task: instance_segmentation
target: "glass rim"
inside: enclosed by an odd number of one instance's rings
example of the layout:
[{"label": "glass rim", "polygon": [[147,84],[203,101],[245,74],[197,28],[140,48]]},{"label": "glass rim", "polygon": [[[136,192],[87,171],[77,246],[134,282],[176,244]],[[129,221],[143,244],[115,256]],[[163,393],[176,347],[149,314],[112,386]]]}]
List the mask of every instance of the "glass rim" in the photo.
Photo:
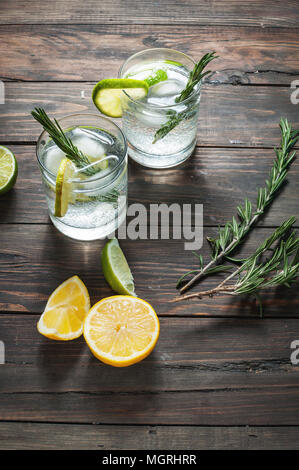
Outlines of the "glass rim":
[{"label": "glass rim", "polygon": [[[171,105],[159,105],[147,103],[143,103],[139,101],[132,98],[128,93],[123,90],[123,92],[129,99],[131,101],[145,108],[158,109],[156,110],[162,109],[166,109],[173,108],[178,106],[189,102],[195,97],[200,94],[201,90],[201,82],[200,80],[198,90],[192,92],[190,96],[179,102]],[[169,48],[148,48],[150,49],[145,49],[136,53],[127,58],[125,62],[121,66],[118,73],[118,78],[122,78],[122,73],[123,69],[130,60],[137,57],[145,52],[164,51],[169,51],[181,55],[185,57],[189,60],[195,65],[196,63],[192,57],[182,52]]]},{"label": "glass rim", "polygon": [[[115,123],[110,119],[106,117],[91,113],[75,113],[68,115],[64,116],[57,120],[59,124],[63,120],[69,118],[81,116],[86,117],[91,117],[99,119],[103,119],[104,121],[108,122],[117,128],[118,132],[119,131],[124,143],[124,152],[122,156],[115,167],[111,169],[111,171],[102,176],[98,176],[92,179],[83,180],[80,184],[86,184],[93,183],[97,181],[105,178],[118,169],[123,162],[127,156],[128,152],[128,146],[126,138],[121,128]],[[42,169],[56,180],[57,175],[56,175],[47,168],[42,161],[39,155],[38,149],[44,136],[48,134],[44,129],[38,138],[36,145],[36,155],[38,163]]]}]

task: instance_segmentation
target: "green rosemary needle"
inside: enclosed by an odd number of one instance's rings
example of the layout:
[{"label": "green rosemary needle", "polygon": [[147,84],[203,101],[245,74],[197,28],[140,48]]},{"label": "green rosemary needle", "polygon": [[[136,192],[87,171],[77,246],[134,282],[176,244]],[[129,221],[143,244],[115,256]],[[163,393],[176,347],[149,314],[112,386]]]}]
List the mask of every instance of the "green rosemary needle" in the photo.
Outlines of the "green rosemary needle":
[{"label": "green rosemary needle", "polygon": [[99,170],[94,166],[90,166],[86,168],[90,163],[88,157],[81,152],[72,142],[70,138],[68,138],[55,118],[53,123],[46,113],[43,108],[35,108],[31,113],[35,120],[39,122],[55,143],[66,155],[75,165],[78,168],[85,168],[83,171],[86,174],[90,176],[96,174]]},{"label": "green rosemary needle", "polygon": [[265,183],[265,187],[258,189],[257,201],[255,210],[253,210],[251,202],[246,198],[243,205],[237,207],[239,221],[234,217],[222,227],[219,228],[217,238],[207,237],[212,249],[211,261],[204,267],[190,280],[181,288],[180,292],[182,293],[189,289],[193,284],[209,273],[209,270],[220,262],[224,258],[231,260],[228,255],[238,246],[245,236],[271,203],[285,180],[290,163],[295,159],[295,151],[291,152],[299,138],[299,130],[293,130],[286,119],[280,119],[281,140],[279,149],[275,148],[276,158],[274,162],[268,178]]},{"label": "green rosemary needle", "polygon": [[[195,88],[206,75],[210,73],[210,71],[203,72],[204,68],[214,59],[216,59],[215,52],[211,52],[213,53],[208,53],[203,56],[198,63],[196,63],[193,69],[190,73],[188,81],[186,87],[182,91],[175,101],[178,103],[183,101],[192,95]],[[169,120],[155,132],[154,138],[152,143],[154,144],[163,138],[182,121],[190,118],[194,115],[196,106],[189,105],[189,109],[184,110],[181,112],[169,111]]]},{"label": "green rosemary needle", "polygon": [[[231,295],[252,294],[260,301],[260,292],[265,289],[273,288],[282,285],[289,287],[296,279],[299,275],[299,239],[294,231],[290,231],[292,226],[296,221],[295,217],[291,217],[279,227],[256,249],[254,253],[244,260],[240,267],[222,281],[219,285],[212,289],[175,298],[174,302],[195,298],[201,298],[207,296],[211,297],[216,294],[222,293]],[[262,255],[270,249],[276,241],[279,244],[274,249],[270,258],[263,260]],[[238,275],[238,280],[233,284],[226,284]]]}]

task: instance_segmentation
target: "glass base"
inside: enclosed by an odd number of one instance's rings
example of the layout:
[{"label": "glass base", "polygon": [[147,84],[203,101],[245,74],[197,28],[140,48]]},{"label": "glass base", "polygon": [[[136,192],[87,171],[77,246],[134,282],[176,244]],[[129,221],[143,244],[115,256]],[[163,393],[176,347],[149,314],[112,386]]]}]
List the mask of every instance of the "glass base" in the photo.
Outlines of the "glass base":
[{"label": "glass base", "polygon": [[147,153],[140,150],[135,147],[128,141],[128,153],[130,157],[136,162],[143,166],[150,168],[157,169],[170,168],[179,165],[188,159],[191,155],[195,147],[196,143],[196,138],[190,145],[183,150],[178,153],[174,154],[166,155],[156,155]]},{"label": "glass base", "polygon": [[76,240],[85,241],[90,241],[103,239],[113,234],[124,221],[126,217],[126,210],[123,210],[118,216],[118,218],[109,223],[104,225],[104,226],[92,228],[80,228],[67,225],[60,220],[54,216],[53,217],[50,213],[50,217],[55,227],[62,233],[68,237]]}]

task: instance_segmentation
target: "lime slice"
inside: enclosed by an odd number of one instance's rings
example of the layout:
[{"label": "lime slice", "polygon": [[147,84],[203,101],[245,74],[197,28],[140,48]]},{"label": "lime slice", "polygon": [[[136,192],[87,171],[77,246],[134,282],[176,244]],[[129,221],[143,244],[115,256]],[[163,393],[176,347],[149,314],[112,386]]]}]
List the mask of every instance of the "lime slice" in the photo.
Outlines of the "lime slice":
[{"label": "lime slice", "polygon": [[14,155],[10,150],[3,146],[0,146],[0,195],[4,194],[11,189],[14,185],[16,181],[18,172],[18,167],[16,159]]},{"label": "lime slice", "polygon": [[170,60],[166,60],[163,62],[170,65],[174,65],[179,67],[183,67],[183,64],[179,62]]},{"label": "lime slice", "polygon": [[75,170],[73,163],[67,158],[63,158],[61,162],[58,170],[56,179],[55,200],[55,208],[54,215],[57,217],[62,217],[66,214],[68,207],[69,202],[71,202],[72,198],[72,187],[71,178],[73,177]]},{"label": "lime slice", "polygon": [[162,69],[159,69],[143,80],[149,85],[147,86],[151,87],[152,86],[168,79],[168,76],[166,71]]},{"label": "lime slice", "polygon": [[97,83],[94,88],[92,94],[92,98],[95,105],[102,113],[110,117],[119,118],[117,117],[122,117],[122,108],[121,101],[124,96],[123,91],[126,91],[131,98],[138,101],[148,94],[148,86],[146,82],[141,80],[127,79],[104,79]]},{"label": "lime slice", "polygon": [[115,238],[107,242],[102,251],[101,258],[102,267],[105,279],[115,292],[119,294],[135,296],[134,287],[133,277],[130,269],[126,259],[119,245],[118,240]]}]

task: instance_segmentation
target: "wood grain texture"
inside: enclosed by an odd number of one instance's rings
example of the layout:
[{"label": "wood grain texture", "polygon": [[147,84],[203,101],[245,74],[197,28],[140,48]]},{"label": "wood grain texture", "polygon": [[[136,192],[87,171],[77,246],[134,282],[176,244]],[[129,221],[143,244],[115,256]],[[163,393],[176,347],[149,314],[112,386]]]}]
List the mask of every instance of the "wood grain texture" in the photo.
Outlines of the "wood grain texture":
[{"label": "wood grain texture", "polygon": [[[275,155],[272,149],[261,149],[201,148],[197,147],[193,156],[184,165],[177,168],[165,170],[155,170],[147,169],[133,163],[129,164],[129,204],[142,203],[149,209],[151,204],[165,203],[170,205],[174,203],[187,204],[203,204],[203,224],[216,226],[226,223],[236,212],[236,207],[243,202],[245,195],[255,204],[257,192],[257,187],[263,186],[270,170]],[[13,190],[0,198],[0,223],[51,223],[49,217],[40,174],[35,154],[35,145],[9,145],[18,160],[19,172],[18,178]],[[259,226],[276,226],[282,219],[299,214],[299,204],[297,195],[299,191],[299,159],[297,158],[293,163],[289,171],[287,181],[279,195],[265,215],[259,222]]]},{"label": "wood grain texture", "polygon": [[213,426],[226,425],[260,425],[264,426],[289,425],[297,425],[299,413],[299,385],[291,385],[283,383],[274,387],[272,385],[254,390],[243,389],[235,393],[230,389],[214,392],[210,390],[185,392],[127,393],[106,394],[102,393],[41,393],[1,394],[1,419],[6,420],[44,422],[89,423],[118,424],[209,425]]},{"label": "wood grain texture", "polygon": [[97,81],[103,78],[117,76],[120,65],[131,55],[146,48],[161,47],[177,49],[190,55],[198,60],[205,53],[215,50],[219,57],[208,68],[215,72],[208,80],[211,84],[278,84],[290,86],[291,81],[299,78],[298,29],[259,28],[196,26],[188,27],[156,26],[98,26],[84,25],[42,26],[23,25],[21,26],[0,26],[0,56],[6,59],[1,61],[0,78],[6,80],[45,81]]},{"label": "wood grain texture", "polygon": [[17,423],[5,422],[0,424],[0,449],[5,450],[54,450],[58,449],[65,450],[119,450],[123,449],[130,450],[175,450],[179,449],[194,450],[299,450],[299,428],[295,426],[285,427],[254,427],[250,426],[242,427],[164,426],[151,426],[81,425],[45,423]]},{"label": "wood grain texture", "polygon": [[[241,318],[230,319],[210,318],[168,318],[160,317],[161,331],[158,343],[153,353],[140,363],[128,368],[115,368],[106,365],[94,358],[82,337],[74,341],[66,342],[59,342],[47,339],[39,334],[36,327],[37,319],[36,315],[14,314],[0,314],[1,341],[5,344],[5,364],[0,364],[0,394],[28,394],[33,393],[74,394],[78,393],[107,394],[133,394],[169,392],[191,392],[196,390],[209,393],[228,392],[235,394],[247,390],[253,393],[257,390],[263,391],[265,387],[272,387],[274,393],[278,386],[290,388],[299,386],[299,368],[290,363],[291,343],[299,334],[299,319],[265,319],[261,320]],[[3,411],[0,404],[0,416]]]},{"label": "wood grain texture", "polygon": [[0,366],[0,420],[41,421],[79,423],[166,424],[229,425],[279,425],[298,424],[299,414],[299,368],[290,364],[290,344],[298,334],[298,320],[249,320],[191,319],[161,318],[161,335],[155,351],[144,361],[127,369],[116,369],[101,363],[91,355],[82,338],[69,343],[51,341],[40,336],[36,329],[36,317],[25,315],[0,315],[1,339],[7,345],[5,353],[6,363]]},{"label": "wood grain texture", "polygon": [[[100,265],[100,253],[105,241],[89,243],[74,241],[63,236],[51,225],[2,225],[0,235],[0,253],[2,261],[0,268],[1,291],[0,296],[0,310],[8,312],[24,312],[39,313],[43,311],[48,296],[61,282],[75,274],[79,275],[88,287],[93,303],[102,298],[114,294],[104,280]],[[233,316],[257,316],[258,312],[254,301],[244,297],[233,299],[229,296],[222,295],[211,299],[196,300],[174,304],[168,303],[177,293],[175,286],[178,278],[187,271],[198,267],[198,261],[191,251],[184,251],[184,240],[122,240],[121,244],[134,274],[137,293],[140,297],[149,300],[160,315]],[[265,316],[298,316],[298,297],[296,288],[288,289],[279,289],[264,296]],[[244,246],[242,254],[248,254],[271,233],[271,229],[260,229],[255,231]],[[210,276],[200,285],[210,289],[219,279]],[[209,249],[205,240],[201,252],[207,261]],[[210,228],[204,231],[204,237],[215,234],[215,230]]]},{"label": "wood grain texture", "polygon": [[[226,85],[216,86],[206,85],[203,90],[199,116],[198,146],[211,146],[244,147],[251,146],[272,147],[279,143],[280,133],[278,125],[281,117],[287,117],[294,127],[299,127],[298,107],[290,102],[290,89],[283,87],[273,87],[255,86],[247,87]],[[31,110],[36,106],[44,107],[49,114],[58,118],[73,113],[98,112],[90,99],[93,84],[84,83],[47,83],[46,87],[44,83],[5,83],[6,99],[0,119],[0,142],[35,142],[40,132],[40,126],[30,115]]]},{"label": "wood grain texture", "polygon": [[14,1],[8,0],[2,0],[0,7],[0,21],[5,24],[32,23],[87,23],[116,24],[121,23],[162,24],[170,22],[174,25],[179,24],[206,24],[235,25],[244,24],[248,26],[257,25],[262,27],[273,26],[298,26],[299,20],[296,1],[274,1],[267,0],[261,1],[255,0],[245,3],[236,0],[216,1],[210,2],[193,0],[176,2],[168,0],[164,2],[149,1],[143,0],[137,2],[133,0],[126,1],[120,0],[113,1],[105,0],[100,3],[95,0],[87,0],[83,3],[79,0],[51,0],[51,8],[39,0],[18,0]]},{"label": "wood grain texture", "polygon": [[[211,65],[213,73],[205,85],[202,97],[197,149],[191,159],[179,168],[162,171],[147,170],[130,163],[129,201],[144,203],[200,203],[204,205],[204,237],[214,234],[216,226],[227,221],[246,195],[254,202],[257,186],[262,186],[273,159],[273,146],[279,143],[278,119],[283,115],[299,128],[298,107],[290,103],[291,82],[299,79],[298,29],[299,13],[296,0],[280,1],[169,1],[52,0],[51,5],[39,0],[1,0],[0,5],[0,79],[5,82],[6,102],[0,108],[0,143],[6,143],[16,154],[19,164],[19,177],[15,188],[0,199],[0,337],[5,346],[5,362],[0,367],[0,449],[264,449],[299,449],[299,367],[290,363],[290,343],[299,337],[298,289],[280,289],[264,295],[265,318],[259,320],[255,302],[245,297],[234,299],[224,296],[178,304],[168,303],[176,293],[175,284],[180,275],[198,265],[191,251],[184,251],[184,240],[122,240],[121,244],[133,270],[138,294],[152,303],[160,317],[161,335],[155,351],[143,362],[127,369],[114,369],[95,360],[82,337],[69,343],[50,341],[38,334],[36,323],[50,293],[64,280],[74,274],[80,275],[90,291],[92,303],[113,293],[103,278],[99,260],[104,241],[81,243],[63,237],[49,222],[41,181],[35,157],[34,144],[41,130],[29,114],[34,106],[42,106],[53,116],[57,117],[76,112],[97,112],[89,99],[95,81],[117,74],[119,66],[130,55],[145,48],[158,47],[174,48],[198,58],[207,51],[216,50],[220,58]],[[289,183],[242,248],[242,254],[248,254],[283,220],[298,213],[298,164],[296,160],[289,174]],[[222,278],[207,278],[202,286],[209,289]],[[207,261],[209,250],[205,241],[201,252]]]}]

